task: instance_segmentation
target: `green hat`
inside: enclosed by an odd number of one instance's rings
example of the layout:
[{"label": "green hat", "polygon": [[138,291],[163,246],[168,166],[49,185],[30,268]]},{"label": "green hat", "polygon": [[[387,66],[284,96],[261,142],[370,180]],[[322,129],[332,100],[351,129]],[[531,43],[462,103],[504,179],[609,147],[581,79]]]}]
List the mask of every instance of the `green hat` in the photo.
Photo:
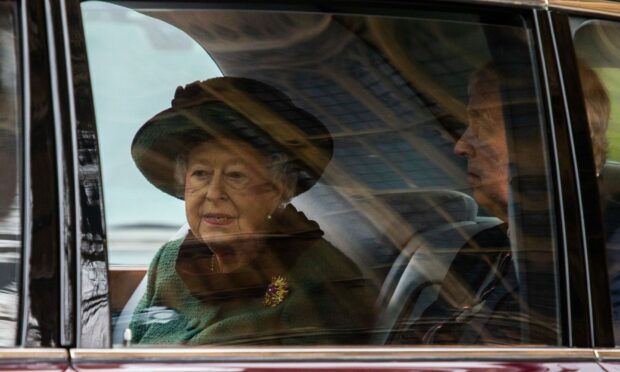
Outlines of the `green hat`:
[{"label": "green hat", "polygon": [[193,83],[177,88],[171,107],[159,113],[145,123],[137,132],[132,142],[131,151],[134,161],[141,172],[155,187],[182,200],[184,191],[175,174],[177,159],[189,153],[194,147],[211,139],[224,137],[243,141],[251,145],[268,158],[277,155],[287,155],[283,158],[288,160],[286,171],[295,173],[297,181],[294,195],[300,194],[311,188],[320,177],[332,156],[333,144],[329,131],[321,122],[312,115],[296,106],[285,94],[266,84],[252,79],[228,77],[221,77]]}]

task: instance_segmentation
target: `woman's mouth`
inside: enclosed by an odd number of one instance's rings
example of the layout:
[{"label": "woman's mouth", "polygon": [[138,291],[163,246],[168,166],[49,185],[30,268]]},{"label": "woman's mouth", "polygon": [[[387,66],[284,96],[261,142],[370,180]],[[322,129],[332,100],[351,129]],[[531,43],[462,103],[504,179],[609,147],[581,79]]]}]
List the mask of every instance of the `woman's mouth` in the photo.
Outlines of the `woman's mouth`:
[{"label": "woman's mouth", "polygon": [[202,220],[205,222],[210,225],[219,226],[223,226],[228,225],[232,223],[234,219],[232,216],[224,214],[205,214],[207,215],[203,215]]}]

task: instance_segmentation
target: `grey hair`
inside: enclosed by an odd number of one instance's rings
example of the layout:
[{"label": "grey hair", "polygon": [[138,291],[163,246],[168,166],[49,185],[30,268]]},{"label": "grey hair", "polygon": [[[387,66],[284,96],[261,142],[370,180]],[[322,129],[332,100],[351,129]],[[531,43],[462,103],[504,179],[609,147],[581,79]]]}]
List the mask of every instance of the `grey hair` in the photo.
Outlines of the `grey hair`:
[{"label": "grey hair", "polygon": [[175,160],[174,175],[175,187],[177,195],[183,197],[185,186],[185,177],[187,170],[187,159],[184,153],[176,156]]},{"label": "grey hair", "polygon": [[281,153],[275,153],[268,157],[268,163],[267,167],[270,171],[273,180],[282,184],[286,187],[287,191],[282,202],[289,202],[292,197],[296,194],[295,190],[297,186],[299,169],[295,166],[288,155],[280,152]]}]

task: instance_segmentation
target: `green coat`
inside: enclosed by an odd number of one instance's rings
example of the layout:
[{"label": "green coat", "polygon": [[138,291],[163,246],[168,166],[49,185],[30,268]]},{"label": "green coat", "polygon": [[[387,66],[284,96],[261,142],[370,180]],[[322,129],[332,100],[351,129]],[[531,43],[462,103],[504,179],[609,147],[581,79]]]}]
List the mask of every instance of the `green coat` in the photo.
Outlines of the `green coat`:
[{"label": "green coat", "polygon": [[272,251],[283,264],[279,266],[278,273],[288,281],[289,290],[282,302],[273,307],[264,305],[265,293],[271,280],[250,280],[250,284],[244,284],[244,274],[205,274],[205,265],[200,266],[200,257],[190,257],[181,265],[179,258],[180,248],[185,244],[183,239],[169,242],[160,249],[149,267],[147,291],[137,307],[131,320],[132,344],[244,344],[261,345],[328,344],[365,344],[374,321],[374,303],[377,293],[362,276],[356,265],[328,242],[321,238],[302,239],[292,238],[279,240]]}]

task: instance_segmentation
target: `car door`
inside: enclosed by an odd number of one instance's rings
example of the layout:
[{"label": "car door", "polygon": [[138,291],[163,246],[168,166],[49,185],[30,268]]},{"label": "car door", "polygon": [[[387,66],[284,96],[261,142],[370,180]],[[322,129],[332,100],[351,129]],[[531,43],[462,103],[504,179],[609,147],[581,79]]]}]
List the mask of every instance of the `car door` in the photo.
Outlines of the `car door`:
[{"label": "car door", "polygon": [[[605,291],[594,291],[589,276],[593,269],[584,228],[580,173],[575,169],[565,76],[556,61],[562,53],[554,36],[559,26],[542,3],[529,6],[503,2],[439,4],[419,2],[371,3],[242,4],[147,2],[66,2],[48,12],[54,25],[58,59],[67,67],[60,77],[63,107],[68,109],[63,129],[67,181],[76,193],[62,203],[75,216],[69,230],[61,229],[61,236],[79,248],[60,259],[69,269],[61,272],[69,289],[62,298],[64,308],[75,309],[75,322],[62,329],[61,336],[70,341],[72,366],[77,370],[238,368],[243,369],[410,369],[499,368],[598,368],[594,346],[605,345],[605,311],[592,306],[593,300],[608,301]],[[325,240],[353,264],[374,294],[364,300],[373,303],[373,327],[363,329],[363,343],[298,341],[309,335],[332,335],[347,318],[329,324],[323,303],[311,313],[325,322],[323,327],[305,324],[303,315],[289,313],[305,326],[287,326],[280,337],[266,337],[260,323],[253,328],[233,327],[223,334],[216,332],[228,316],[190,319],[184,342],[164,342],[169,333],[142,342],[141,321],[149,333],[188,317],[178,301],[196,301],[186,280],[177,277],[178,267],[168,272],[181,287],[158,297],[157,260],[173,241],[185,242],[190,233],[183,202],[165,195],[143,179],[130,150],[138,129],[170,104],[176,87],[223,76],[258,80],[283,92],[293,104],[325,125],[333,145],[332,160],[312,188],[290,200],[291,205],[320,227]],[[300,144],[322,139],[307,133],[292,135],[283,146],[297,158],[310,160]],[[217,341],[202,343],[192,339],[194,333],[211,335]],[[197,306],[211,310],[215,303],[201,300]],[[264,111],[244,112],[249,119]]]},{"label": "car door", "polygon": [[66,186],[66,173],[61,160],[63,137],[58,86],[58,67],[52,43],[54,28],[47,16],[50,3],[38,2],[7,1],[0,4],[1,93],[2,97],[1,131],[2,175],[0,215],[0,288],[0,330],[0,370],[36,370],[59,371],[68,369],[67,339],[61,336],[61,329],[72,323],[72,313],[61,312],[61,296],[68,294],[59,283],[67,281],[61,276],[62,258],[70,249],[60,227],[70,228],[70,224],[65,224],[67,215],[59,205],[63,205],[68,194],[61,192]]}]

